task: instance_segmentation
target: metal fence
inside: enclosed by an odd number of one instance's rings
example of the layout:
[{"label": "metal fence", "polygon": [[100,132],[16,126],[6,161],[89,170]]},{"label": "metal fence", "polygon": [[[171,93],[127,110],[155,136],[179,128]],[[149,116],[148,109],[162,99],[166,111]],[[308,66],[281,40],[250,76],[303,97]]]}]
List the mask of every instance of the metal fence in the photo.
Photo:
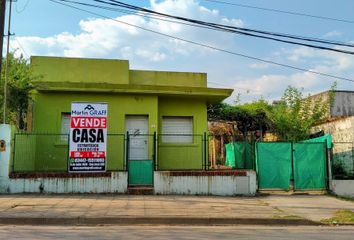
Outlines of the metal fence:
[{"label": "metal fence", "polygon": [[[124,134],[107,134],[107,152],[106,165],[108,171],[126,171],[132,162],[138,160],[151,160],[154,170],[203,170],[226,169],[239,169],[254,168],[252,149],[248,147],[253,145],[239,136],[198,134],[132,134],[128,132]],[[68,172],[69,151],[69,135],[63,134],[16,133],[14,139],[14,146],[12,166],[12,172]],[[232,155],[226,148],[231,144],[235,147]],[[235,161],[229,160],[235,157]],[[252,161],[252,165],[247,163]]]},{"label": "metal fence", "polygon": [[255,143],[252,139],[247,136],[237,135],[208,135],[208,165],[209,169],[255,169]]},{"label": "metal fence", "polygon": [[[126,133],[124,134],[108,134],[106,167],[108,171],[126,171],[129,167],[130,161],[145,159],[151,161],[151,165],[154,170],[201,170],[232,169],[255,169],[255,147],[256,143],[251,138],[238,135],[228,135],[188,134],[132,134]],[[13,147],[13,159],[11,167],[12,172],[67,172],[69,159],[68,146],[68,134],[49,134],[27,133],[18,133],[14,135]],[[354,146],[352,142],[335,142],[331,151],[331,170],[333,179],[354,179]],[[137,156],[140,151],[145,151],[146,156]]]},{"label": "metal fence", "polygon": [[334,141],[333,146],[331,153],[331,157],[332,177],[334,179],[354,179],[354,146],[353,142],[335,142]]},{"label": "metal fence", "polygon": [[[14,135],[13,150],[13,160],[11,166],[12,172],[68,172],[69,151],[68,134],[49,134],[27,133],[17,133]],[[107,171],[118,171],[126,169],[125,156],[125,145],[126,139],[125,134],[107,134],[108,141],[107,146]]]}]

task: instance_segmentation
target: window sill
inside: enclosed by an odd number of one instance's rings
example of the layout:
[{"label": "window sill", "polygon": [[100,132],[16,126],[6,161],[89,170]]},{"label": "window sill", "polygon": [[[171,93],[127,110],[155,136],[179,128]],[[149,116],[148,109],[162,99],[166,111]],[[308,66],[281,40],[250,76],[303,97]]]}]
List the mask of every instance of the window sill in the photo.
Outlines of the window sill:
[{"label": "window sill", "polygon": [[67,147],[70,145],[68,143],[63,141],[64,142],[58,142],[54,143],[54,146],[57,147],[61,147],[62,148]]},{"label": "window sill", "polygon": [[197,147],[201,146],[200,144],[192,143],[162,143],[157,146],[162,147]]}]

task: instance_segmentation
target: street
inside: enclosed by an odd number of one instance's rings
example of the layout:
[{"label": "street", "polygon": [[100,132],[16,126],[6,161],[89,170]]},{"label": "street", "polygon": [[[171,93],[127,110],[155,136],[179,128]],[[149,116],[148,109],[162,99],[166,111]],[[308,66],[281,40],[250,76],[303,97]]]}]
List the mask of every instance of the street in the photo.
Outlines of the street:
[{"label": "street", "polygon": [[84,226],[75,226],[71,227],[61,226],[28,226],[2,225],[0,228],[0,239],[34,239],[38,240],[43,239],[83,239],[87,240],[92,239],[139,239],[152,238],[156,240],[161,239],[263,239],[334,239],[338,240],[345,239],[353,239],[354,227],[336,226],[338,227],[310,227],[306,226],[288,227],[274,226],[276,227],[258,226],[166,226],[153,226],[145,225],[123,226],[112,225],[88,227]]}]

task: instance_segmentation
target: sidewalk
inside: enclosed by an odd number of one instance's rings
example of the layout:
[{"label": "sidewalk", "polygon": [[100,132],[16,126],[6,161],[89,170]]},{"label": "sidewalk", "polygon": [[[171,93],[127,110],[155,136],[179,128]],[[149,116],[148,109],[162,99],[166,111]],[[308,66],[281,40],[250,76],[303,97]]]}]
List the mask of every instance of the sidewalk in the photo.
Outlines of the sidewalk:
[{"label": "sidewalk", "polygon": [[140,196],[118,195],[0,195],[0,224],[46,224],[69,225],[83,224],[87,225],[106,224],[182,224],[190,225],[195,224],[257,224],[290,225],[318,225],[320,220],[332,217],[335,211],[342,209],[354,210],[354,202],[341,200],[328,196],[266,196],[249,198],[243,197],[182,196]]}]

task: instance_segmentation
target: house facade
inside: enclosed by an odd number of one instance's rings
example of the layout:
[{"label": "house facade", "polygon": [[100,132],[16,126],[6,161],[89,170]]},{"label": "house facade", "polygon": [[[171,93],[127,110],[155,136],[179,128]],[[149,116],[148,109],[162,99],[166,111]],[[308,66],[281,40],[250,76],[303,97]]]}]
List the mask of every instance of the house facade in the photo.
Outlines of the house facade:
[{"label": "house facade", "polygon": [[35,74],[39,76],[39,80],[34,83],[35,89],[32,94],[31,107],[28,119],[28,128],[31,135],[17,135],[15,153],[13,165],[13,172],[66,172],[68,167],[68,136],[70,128],[70,118],[71,106],[72,102],[95,103],[106,103],[108,107],[107,148],[106,168],[107,172],[124,171],[129,171],[129,184],[151,185],[153,181],[153,170],[202,170],[207,151],[204,137],[208,130],[207,121],[207,104],[219,102],[231,95],[232,89],[213,89],[207,87],[207,76],[203,73],[170,72],[131,70],[128,61],[121,60],[88,59],[49,57],[38,57],[31,57],[31,65]]}]

